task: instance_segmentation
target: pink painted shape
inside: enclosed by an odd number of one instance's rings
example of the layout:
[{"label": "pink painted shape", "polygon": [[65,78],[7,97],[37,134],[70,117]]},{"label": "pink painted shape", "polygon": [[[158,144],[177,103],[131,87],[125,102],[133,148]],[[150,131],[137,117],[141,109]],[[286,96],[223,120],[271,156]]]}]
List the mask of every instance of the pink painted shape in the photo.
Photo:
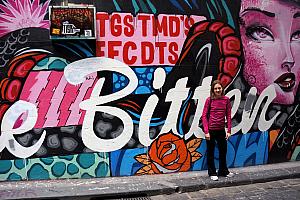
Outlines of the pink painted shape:
[{"label": "pink painted shape", "polygon": [[[52,104],[51,103],[54,93],[55,90],[61,79],[62,75],[60,72],[58,72],[52,71],[50,75],[47,80],[48,83],[46,87],[41,93],[38,101],[40,102],[38,110],[38,121],[35,127],[38,128],[44,127],[44,125],[46,121],[47,114]],[[44,72],[39,72],[42,73]]]},{"label": "pink painted shape", "polygon": [[70,107],[70,111],[71,111],[70,115],[66,123],[67,127],[69,125],[79,124],[77,123],[82,124],[82,119],[80,122],[80,120],[85,113],[85,111],[80,109],[79,106],[80,103],[84,100],[90,97],[91,93],[91,88],[93,87],[97,80],[97,73],[92,73],[94,74],[90,74],[89,77],[94,77],[91,79],[89,79],[85,81],[82,83],[80,89],[79,87],[79,92],[74,102]]},{"label": "pink painted shape", "polygon": [[50,101],[50,106],[47,114],[46,115],[46,120],[44,126],[45,127],[54,127],[58,126],[59,121],[59,117],[61,110],[59,109],[65,95],[65,91],[64,91],[67,85],[67,82],[63,75],[63,72],[55,72],[60,74],[62,77],[59,82],[57,87],[55,89],[54,94],[51,100]]},{"label": "pink painted shape", "polygon": [[62,73],[58,72],[44,71],[40,71],[42,72],[31,72],[28,77],[23,88],[20,98],[22,100],[27,101],[36,105],[38,110],[38,117],[37,121],[35,125],[35,128],[42,128],[45,122],[45,117],[47,113],[50,106],[50,100],[51,100],[54,93],[54,91],[60,80],[62,76]]},{"label": "pink painted shape", "polygon": [[[71,112],[70,108],[73,103],[78,96],[80,85],[76,85],[76,86],[69,84],[67,84],[64,90],[64,92],[65,94],[63,99],[62,100],[59,110],[59,121],[58,126],[65,126],[67,121],[69,117]],[[65,79],[64,76],[63,78]]]},{"label": "pink painted shape", "polygon": [[[96,82],[97,84],[98,79],[99,78],[95,79],[94,83],[93,83],[92,87],[90,87],[87,91],[86,96],[85,94],[84,100],[89,99],[93,90],[93,87],[94,89]],[[85,112],[85,110],[81,110],[83,114],[82,113],[81,117],[79,121],[79,124],[83,124],[83,122],[86,110]]]},{"label": "pink painted shape", "polygon": [[26,120],[28,116],[28,111],[24,113],[23,113],[19,116],[14,124],[13,129],[17,129],[18,128],[22,126],[20,125],[22,125],[25,120],[26,122]]},{"label": "pink painted shape", "polygon": [[51,72],[49,71],[45,71],[43,72],[30,72],[23,87],[22,92],[20,96],[20,100],[22,100],[38,105],[38,101],[37,100],[42,90],[45,89],[46,86],[48,81],[47,80]]},{"label": "pink painted shape", "polygon": [[[63,72],[53,71],[41,71],[39,72],[30,72],[30,73],[25,83],[21,94],[20,99],[34,104],[37,106],[38,112],[38,118],[36,123],[35,128],[54,127],[74,125],[81,125],[83,121],[85,115],[85,111],[79,108],[79,104],[84,100],[90,98],[93,89],[97,80],[97,73],[93,73],[88,77],[94,77],[87,80],[82,84],[76,86],[69,84],[63,76]],[[17,126],[21,124],[16,124]]]}]

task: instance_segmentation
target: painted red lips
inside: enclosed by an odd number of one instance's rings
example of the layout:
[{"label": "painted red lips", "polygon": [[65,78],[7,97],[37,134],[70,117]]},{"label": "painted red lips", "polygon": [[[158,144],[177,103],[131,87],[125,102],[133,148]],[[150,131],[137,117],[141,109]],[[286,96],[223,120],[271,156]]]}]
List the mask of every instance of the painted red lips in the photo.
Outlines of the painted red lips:
[{"label": "painted red lips", "polygon": [[282,89],[283,90],[287,92],[292,90],[292,89],[295,85],[295,74],[293,73],[285,73],[283,74],[274,81],[275,83],[279,85]]}]

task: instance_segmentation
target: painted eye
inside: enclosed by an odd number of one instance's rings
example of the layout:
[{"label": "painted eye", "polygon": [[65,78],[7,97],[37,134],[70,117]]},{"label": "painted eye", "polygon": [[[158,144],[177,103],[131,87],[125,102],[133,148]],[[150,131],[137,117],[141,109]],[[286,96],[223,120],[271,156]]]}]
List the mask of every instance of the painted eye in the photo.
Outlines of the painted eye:
[{"label": "painted eye", "polygon": [[271,30],[270,32],[267,28],[259,26],[254,26],[256,27],[250,27],[246,29],[246,35],[252,39],[256,41],[274,41],[274,39]]},{"label": "painted eye", "polygon": [[296,31],[296,32],[292,34],[291,39],[291,41],[300,41],[300,30]]}]

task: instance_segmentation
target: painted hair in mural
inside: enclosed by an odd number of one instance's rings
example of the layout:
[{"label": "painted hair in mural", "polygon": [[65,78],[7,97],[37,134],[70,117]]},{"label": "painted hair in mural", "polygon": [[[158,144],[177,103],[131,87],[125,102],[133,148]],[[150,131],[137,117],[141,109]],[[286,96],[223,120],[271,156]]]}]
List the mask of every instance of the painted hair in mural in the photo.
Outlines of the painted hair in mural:
[{"label": "painted hair in mural", "polygon": [[0,6],[1,66],[0,87],[0,116],[1,120],[0,149],[0,180],[80,178],[169,173],[206,169],[206,144],[200,120],[205,100],[209,95],[211,81],[218,78],[225,87],[225,94],[230,98],[232,106],[232,135],[228,142],[228,167],[236,167],[294,160],[299,160],[299,115],[300,41],[300,5],[295,1],[269,0],[231,0],[179,1],[175,0],[157,1],[142,1],[138,4],[120,1],[95,1],[96,11],[96,40],[49,40],[48,8],[51,1],[25,0],[2,0]]}]

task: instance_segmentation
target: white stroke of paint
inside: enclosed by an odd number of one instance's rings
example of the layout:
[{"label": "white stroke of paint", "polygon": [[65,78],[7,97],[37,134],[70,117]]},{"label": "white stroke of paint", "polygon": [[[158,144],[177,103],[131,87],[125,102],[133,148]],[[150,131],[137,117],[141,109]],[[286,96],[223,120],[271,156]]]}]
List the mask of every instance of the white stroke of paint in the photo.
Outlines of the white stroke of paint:
[{"label": "white stroke of paint", "polygon": [[[12,105],[5,113],[3,117],[1,125],[0,148],[0,152],[6,147],[10,153],[17,157],[22,158],[27,158],[37,152],[41,146],[44,140],[46,135],[46,131],[44,130],[39,140],[35,144],[30,147],[25,147],[21,145],[15,140],[14,135],[22,134],[34,128],[36,122],[38,117],[37,110],[36,106],[32,103],[21,100],[19,100]],[[20,115],[27,112],[28,115],[19,128],[14,128],[14,125]]]},{"label": "white stroke of paint", "polygon": [[[131,117],[124,110],[111,106],[103,106],[103,104],[120,99],[132,93],[136,88],[138,84],[138,80],[133,70],[126,64],[117,60],[103,57],[95,57],[91,58],[88,58],[71,63],[65,67],[64,75],[69,83],[74,84],[79,84],[85,81],[87,75],[95,72],[108,71],[120,73],[129,79],[128,85],[119,91],[107,95],[99,96],[106,78],[100,78],[96,83],[92,91],[90,98],[80,103],[80,108],[86,111],[82,127],[82,139],[84,144],[93,151],[104,152],[111,152],[120,149],[128,143],[133,133],[133,123]],[[118,117],[123,122],[124,128],[122,132],[118,137],[111,139],[104,139],[97,137],[93,130],[94,116],[97,111],[106,113]]]}]

